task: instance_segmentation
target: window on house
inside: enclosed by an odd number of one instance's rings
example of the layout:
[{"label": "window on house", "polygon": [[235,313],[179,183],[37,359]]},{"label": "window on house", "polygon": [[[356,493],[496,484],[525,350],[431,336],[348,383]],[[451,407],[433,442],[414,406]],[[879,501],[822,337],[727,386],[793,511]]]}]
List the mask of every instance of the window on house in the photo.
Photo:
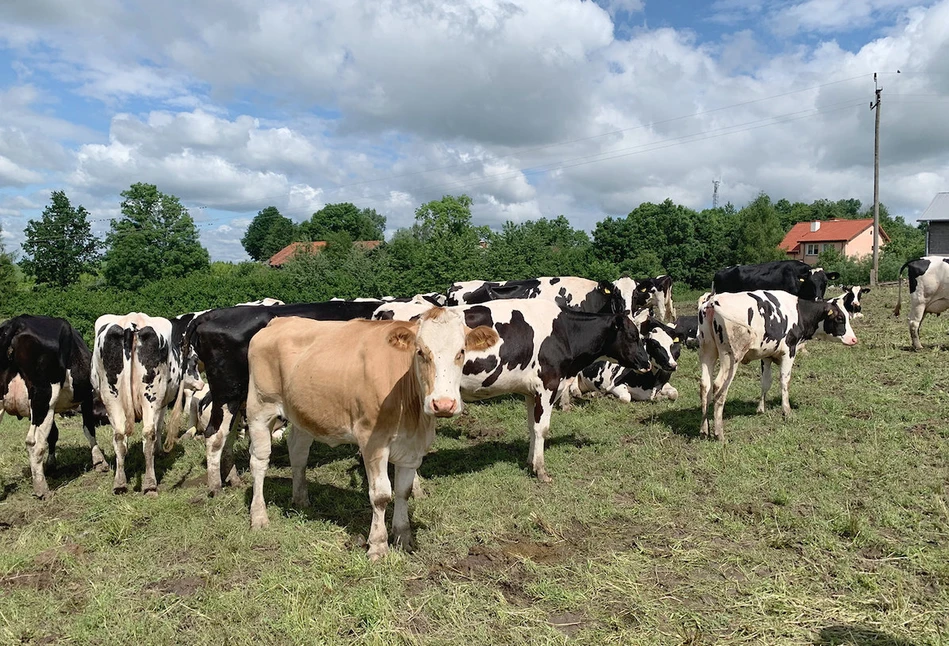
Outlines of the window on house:
[{"label": "window on house", "polygon": [[818,248],[818,244],[814,243],[807,243],[805,246],[805,255],[812,256],[817,256],[819,253]]},{"label": "window on house", "polygon": [[831,250],[835,248],[833,243],[822,243],[820,246],[820,251],[823,252],[829,250]]}]

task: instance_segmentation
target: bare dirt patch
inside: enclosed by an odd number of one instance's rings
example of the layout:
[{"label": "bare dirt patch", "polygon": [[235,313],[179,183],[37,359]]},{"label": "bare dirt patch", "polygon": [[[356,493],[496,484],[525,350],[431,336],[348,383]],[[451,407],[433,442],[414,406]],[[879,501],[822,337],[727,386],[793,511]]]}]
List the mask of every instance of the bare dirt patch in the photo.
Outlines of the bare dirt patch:
[{"label": "bare dirt patch", "polygon": [[182,597],[191,596],[206,587],[206,582],[203,578],[194,576],[189,576],[185,577],[170,577],[157,582],[150,583],[145,586],[144,590],[167,595],[172,594]]},{"label": "bare dirt patch", "polygon": [[584,626],[587,622],[586,618],[581,614],[573,612],[563,612],[559,613],[554,613],[549,615],[547,621],[552,626],[569,637],[574,637]]}]

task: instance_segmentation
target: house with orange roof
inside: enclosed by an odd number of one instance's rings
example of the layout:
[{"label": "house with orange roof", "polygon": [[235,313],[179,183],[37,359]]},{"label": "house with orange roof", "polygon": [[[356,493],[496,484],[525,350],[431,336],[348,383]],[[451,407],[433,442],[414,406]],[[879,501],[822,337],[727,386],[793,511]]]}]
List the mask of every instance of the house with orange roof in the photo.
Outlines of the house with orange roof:
[{"label": "house with orange roof", "polygon": [[[298,254],[315,254],[323,250],[327,245],[327,241],[314,241],[312,242],[293,242],[288,245],[273,255],[268,262],[269,266],[277,268],[283,265]],[[369,251],[378,247],[383,242],[380,240],[372,240],[370,241],[355,241],[353,245],[361,248],[365,251]]]},{"label": "house with orange roof", "polygon": [[[812,265],[816,264],[820,253],[833,248],[843,255],[854,259],[872,254],[873,244],[873,218],[866,219],[836,219],[799,222],[792,227],[779,245],[787,254],[789,258],[800,260]],[[880,227],[880,246],[884,246],[890,239]]]}]

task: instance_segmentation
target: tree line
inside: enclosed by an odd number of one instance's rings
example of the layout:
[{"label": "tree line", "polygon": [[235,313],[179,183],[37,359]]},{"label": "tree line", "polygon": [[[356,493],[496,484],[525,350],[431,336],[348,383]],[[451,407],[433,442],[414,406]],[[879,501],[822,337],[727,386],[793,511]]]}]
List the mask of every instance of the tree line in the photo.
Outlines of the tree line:
[{"label": "tree line", "polygon": [[[445,196],[417,207],[413,225],[400,229],[378,247],[367,250],[352,243],[361,240],[383,240],[386,220],[372,209],[360,209],[351,203],[329,204],[298,225],[270,205],[256,215],[241,240],[252,262],[209,263],[209,254],[201,244],[195,222],[177,197],[160,192],[154,184],[136,183],[122,193],[121,216],[113,220],[103,241],[92,235],[89,212],[81,206],[73,206],[63,191],[55,191],[40,218],[27,223],[22,259],[15,264],[9,254],[0,253],[0,289],[5,294],[0,311],[5,317],[25,312],[64,316],[90,340],[94,319],[104,313],[140,311],[167,316],[266,297],[295,302],[382,295],[407,296],[422,292],[443,291],[453,281],[486,278],[503,280],[546,275],[573,275],[612,280],[622,275],[645,276],[669,274],[681,285],[703,289],[709,286],[715,271],[728,265],[760,262],[787,257],[777,246],[789,228],[799,221],[870,217],[859,200],[800,202],[776,201],[763,193],[739,210],[732,205],[698,211],[670,201],[641,204],[624,217],[608,217],[597,223],[591,233],[573,228],[564,215],[520,223],[506,222],[498,231],[472,223],[470,196]],[[904,261],[924,253],[924,232],[881,208],[881,225],[891,239],[881,255],[880,280],[893,280]],[[845,283],[866,284],[869,278],[869,259],[848,259],[832,251],[820,256],[821,265],[840,272]],[[320,254],[299,253],[278,270],[262,262],[291,241],[324,240],[328,243]]]}]

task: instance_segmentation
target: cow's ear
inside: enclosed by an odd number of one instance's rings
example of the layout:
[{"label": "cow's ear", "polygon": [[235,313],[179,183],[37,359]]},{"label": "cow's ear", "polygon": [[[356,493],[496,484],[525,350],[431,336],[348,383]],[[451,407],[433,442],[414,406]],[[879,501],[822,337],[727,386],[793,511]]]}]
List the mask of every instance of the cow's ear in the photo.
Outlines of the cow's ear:
[{"label": "cow's ear", "polygon": [[387,338],[389,345],[399,350],[405,351],[414,348],[416,339],[416,335],[414,331],[408,327],[400,326],[390,332]]},{"label": "cow's ear", "polygon": [[861,295],[868,293],[871,291],[870,288],[862,288],[861,286],[859,293]]},{"label": "cow's ear", "polygon": [[835,281],[839,279],[841,277],[840,276],[839,272],[825,272],[827,279],[831,281]]},{"label": "cow's ear", "polygon": [[835,314],[834,309],[831,307],[827,309],[826,315],[829,316],[834,316]]},{"label": "cow's ear", "polygon": [[465,343],[465,349],[468,351],[476,351],[485,350],[495,345],[499,340],[499,336],[495,330],[488,326],[478,326],[466,334]]}]

